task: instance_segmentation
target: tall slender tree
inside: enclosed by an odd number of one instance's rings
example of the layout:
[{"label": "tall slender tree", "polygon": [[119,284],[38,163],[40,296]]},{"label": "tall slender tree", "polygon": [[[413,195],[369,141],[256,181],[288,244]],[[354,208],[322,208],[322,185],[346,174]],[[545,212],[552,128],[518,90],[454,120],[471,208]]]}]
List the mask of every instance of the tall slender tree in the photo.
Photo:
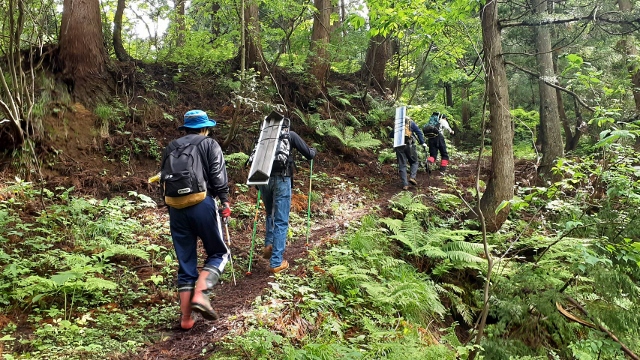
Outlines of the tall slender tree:
[{"label": "tall slender tree", "polygon": [[[629,33],[624,36],[623,43],[627,57],[627,66],[631,79],[632,87],[632,92],[635,104],[635,110],[637,115],[640,115],[640,67],[638,64],[638,51],[635,44],[633,33]],[[626,13],[630,13],[633,9],[633,3],[629,0],[618,0],[618,5],[620,10]]]},{"label": "tall slender tree", "polygon": [[386,67],[389,61],[392,57],[393,49],[393,45],[389,36],[383,36],[382,34],[378,34],[370,38],[370,39],[362,69],[362,73],[365,78],[366,83],[382,92],[386,87],[387,84],[385,75],[386,71]]},{"label": "tall slender tree", "polygon": [[92,102],[100,101],[106,89],[108,55],[103,40],[99,0],[64,0],[59,42],[59,56],[62,78],[68,85],[70,90],[77,97]]},{"label": "tall slender tree", "polygon": [[185,15],[186,7],[185,0],[175,0],[174,3],[175,28],[176,32],[176,46],[181,47],[185,45],[186,21],[186,13]]},{"label": "tall slender tree", "polygon": [[246,66],[254,69],[263,73],[266,72],[266,68],[265,63],[262,58],[261,35],[259,13],[258,3],[254,0],[248,0],[245,4],[244,12],[245,24],[246,28],[245,29],[245,56]]},{"label": "tall slender tree", "polygon": [[[558,110],[558,100],[556,96],[556,89],[548,85],[547,82],[555,83],[555,73],[553,63],[553,57],[550,32],[548,25],[541,24],[535,27],[536,39],[536,57],[540,78],[538,82],[540,103],[539,116],[540,114],[540,137],[543,155],[540,166],[538,170],[539,174],[544,177],[550,177],[553,166],[556,160],[564,155],[562,137],[562,130]],[[548,13],[548,0],[530,0],[530,4],[532,11],[537,17],[543,19]]]},{"label": "tall slender tree", "polygon": [[491,175],[487,182],[486,189],[480,201],[480,208],[483,213],[488,231],[497,231],[506,220],[509,210],[509,205],[496,212],[504,201],[513,199],[515,179],[514,168],[513,139],[514,135],[509,107],[509,100],[508,85],[503,55],[501,35],[498,23],[498,8],[495,0],[487,0],[487,4],[482,8],[481,17],[485,66],[487,87],[486,88],[490,114],[489,119],[489,128],[491,132],[492,155],[491,160]]},{"label": "tall slender tree", "polygon": [[313,26],[311,40],[311,53],[314,55],[309,57],[308,65],[309,65],[310,73],[317,79],[319,87],[324,88],[329,74],[330,64],[328,46],[330,42],[330,28],[331,30],[330,18],[332,10],[331,0],[314,0],[314,4],[315,8]]},{"label": "tall slender tree", "polygon": [[122,27],[123,15],[126,4],[126,0],[118,0],[116,10],[114,17],[113,44],[115,53],[118,60],[123,61],[127,61],[131,60],[131,57],[125,49],[123,44],[122,35]]}]

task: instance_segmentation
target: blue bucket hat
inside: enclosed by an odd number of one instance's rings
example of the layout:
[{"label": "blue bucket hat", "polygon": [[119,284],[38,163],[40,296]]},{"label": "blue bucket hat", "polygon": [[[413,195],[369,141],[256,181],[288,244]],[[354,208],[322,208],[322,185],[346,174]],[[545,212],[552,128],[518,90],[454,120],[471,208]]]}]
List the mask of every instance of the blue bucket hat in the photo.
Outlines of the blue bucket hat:
[{"label": "blue bucket hat", "polygon": [[207,127],[212,127],[216,126],[216,121],[208,118],[207,114],[201,110],[191,110],[186,112],[184,116],[184,124],[177,129],[183,130],[188,128],[191,129],[199,129]]}]

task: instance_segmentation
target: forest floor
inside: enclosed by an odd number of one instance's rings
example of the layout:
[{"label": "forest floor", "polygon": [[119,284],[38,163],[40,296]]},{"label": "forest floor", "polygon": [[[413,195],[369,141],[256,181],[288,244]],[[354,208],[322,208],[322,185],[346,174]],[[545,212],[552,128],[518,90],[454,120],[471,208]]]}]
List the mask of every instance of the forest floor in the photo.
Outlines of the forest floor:
[{"label": "forest floor", "polygon": [[[150,147],[151,143],[165,144],[179,135],[176,129],[178,121],[170,120],[162,112],[148,113],[142,118],[161,119],[165,121],[148,121],[137,119],[135,124],[116,131],[112,129],[104,134],[97,134],[92,130],[99,122],[95,115],[78,103],[56,110],[45,124],[46,138],[37,142],[38,156],[43,162],[37,172],[26,172],[24,167],[15,167],[16,158],[0,161],[0,182],[10,181],[16,176],[33,181],[44,180],[49,188],[74,186],[74,193],[100,199],[126,194],[130,191],[148,195],[159,203],[158,188],[147,183],[147,179],[158,170],[158,161],[149,155],[160,150]],[[303,266],[311,249],[326,247],[338,241],[342,234],[357,226],[359,218],[372,213],[387,216],[389,199],[402,191],[395,161],[379,162],[377,154],[365,151],[346,153],[339,151],[331,139],[319,138],[309,129],[299,129],[298,133],[313,147],[317,140],[322,150],[314,162],[312,191],[321,198],[312,200],[309,239],[307,244],[305,232],[295,234],[293,239],[289,241],[284,255],[291,265],[287,273],[303,277],[308,270]],[[174,322],[156,330],[159,341],[149,344],[138,353],[127,355],[131,359],[193,359],[208,358],[230,331],[243,327],[245,315],[250,312],[253,301],[271,287],[274,277],[268,270],[268,262],[260,257],[264,235],[263,220],[258,228],[250,276],[245,273],[252,241],[253,215],[247,217],[246,210],[244,215],[236,214],[239,224],[230,229],[231,250],[235,263],[236,285],[228,281],[215,286],[212,304],[221,317],[216,321],[209,321],[199,318],[191,331],[181,331],[177,313]],[[438,170],[428,176],[422,163],[417,177],[418,185],[408,190],[417,195],[424,194],[428,203],[436,192],[447,192],[464,196],[469,203],[473,203],[472,194],[465,189],[474,189],[478,163],[473,157],[450,149],[452,163],[444,176]],[[299,171],[295,178],[295,189],[292,201],[292,212],[306,220],[310,176],[308,162],[298,161]],[[228,168],[232,204],[255,204],[257,195],[255,189],[242,188],[247,176],[247,169]],[[203,104],[201,108],[219,108],[218,125],[214,138],[221,142],[221,133],[231,125],[224,120],[229,118],[222,104]],[[516,182],[526,183],[535,176],[535,170],[531,162],[516,163]],[[246,136],[235,140],[243,144],[225,149],[225,155],[237,152],[251,144],[252,139]],[[489,177],[490,158],[482,158],[480,176],[485,183]],[[153,210],[159,221],[167,221],[167,211],[163,206]],[[170,109],[173,114],[183,114],[188,108],[177,107]],[[446,176],[456,180],[448,186],[442,179]],[[146,155],[139,153],[137,146],[145,146]],[[232,271],[230,263],[224,272]],[[264,209],[259,214],[264,219]],[[420,151],[423,160],[425,155]]]},{"label": "forest floor", "polygon": [[[371,169],[355,164],[343,164],[337,165],[315,161],[314,166],[314,174],[323,173],[351,184],[344,187],[312,185],[312,190],[322,194],[322,200],[314,204],[308,245],[304,234],[287,244],[285,255],[291,266],[286,272],[302,277],[306,275],[304,263],[310,249],[328,246],[339,238],[342,233],[357,225],[358,221],[362,216],[376,212],[377,205],[385,212],[387,201],[402,190],[397,170],[391,166],[381,166],[373,173]],[[216,345],[230,330],[243,327],[245,314],[250,313],[253,300],[270,287],[270,283],[274,281],[274,275],[269,272],[268,261],[260,258],[264,231],[259,230],[257,238],[251,275],[245,275],[245,269],[236,268],[237,286],[230,282],[222,283],[214,289],[213,306],[222,317],[216,321],[207,321],[200,318],[191,330],[183,331],[179,329],[177,316],[175,324],[167,324],[165,331],[165,340],[150,345],[131,358],[152,359],[189,359],[208,358],[216,349]],[[245,231],[231,233],[232,243],[231,250],[234,258],[248,258],[251,245],[251,224],[247,223]],[[428,177],[423,166],[418,175],[419,185],[408,190],[416,194],[429,194],[439,188],[445,191],[445,187],[439,180],[441,175],[438,170]],[[460,164],[448,170],[450,174],[459,178],[467,178],[475,172],[473,164]],[[297,201],[300,205],[296,208],[296,196],[304,199],[305,195],[294,195],[292,211],[296,211],[302,214],[306,213],[306,202]],[[309,188],[307,177],[299,190]],[[207,356],[202,355],[202,348],[207,348]],[[474,183],[466,183],[459,186],[470,187]],[[230,266],[224,271],[231,271]]]},{"label": "forest floor", "polygon": [[[304,265],[310,249],[325,248],[338,241],[342,234],[356,227],[360,218],[369,214],[389,215],[387,205],[393,196],[403,191],[395,162],[380,163],[375,154],[363,152],[347,160],[329,151],[319,154],[314,161],[312,191],[322,197],[312,202],[308,244],[305,233],[298,233],[288,242],[284,257],[292,264],[287,273],[303,277],[308,269]],[[264,235],[264,210],[261,204],[260,219],[255,244],[251,274],[246,273],[252,238],[253,216],[238,217],[239,225],[230,228],[231,250],[235,263],[236,285],[229,281],[221,283],[213,289],[212,304],[221,317],[216,321],[207,321],[197,315],[196,325],[188,331],[181,331],[177,312],[174,322],[157,329],[152,338],[160,340],[142,348],[137,354],[119,355],[117,359],[206,359],[220,346],[220,342],[230,331],[242,328],[255,299],[271,287],[275,276],[269,272],[268,261],[260,257]],[[60,157],[54,170],[43,170],[43,177],[49,186],[75,187],[74,193],[102,198],[116,196],[131,191],[149,195],[160,203],[157,188],[147,184],[147,177],[155,172],[158,166],[155,161],[148,160],[133,162],[128,166],[108,168],[88,142],[86,151],[82,151],[83,143],[73,147],[77,153]],[[459,190],[475,188],[477,160],[463,160],[462,154],[452,153],[451,164],[444,175],[437,170],[428,175],[422,162],[417,177],[418,185],[409,189],[414,195],[423,194],[429,204],[436,192],[455,193]],[[298,160],[299,171],[295,177],[295,186],[291,211],[306,221],[309,184],[309,163]],[[228,168],[232,203],[256,204],[257,194],[254,188],[239,192],[237,184],[244,184],[247,170]],[[522,181],[536,173],[530,162],[517,163],[516,177]],[[167,208],[159,207],[153,211],[159,220],[167,221]],[[482,159],[481,164],[481,175],[486,181],[490,159]],[[455,179],[455,188],[448,185],[442,180],[445,175]],[[470,192],[460,191],[469,203],[474,203]],[[232,270],[229,263],[224,271],[228,273]],[[13,175],[3,171],[3,178]],[[420,149],[421,160],[425,157]],[[164,134],[155,134],[159,139]]]}]

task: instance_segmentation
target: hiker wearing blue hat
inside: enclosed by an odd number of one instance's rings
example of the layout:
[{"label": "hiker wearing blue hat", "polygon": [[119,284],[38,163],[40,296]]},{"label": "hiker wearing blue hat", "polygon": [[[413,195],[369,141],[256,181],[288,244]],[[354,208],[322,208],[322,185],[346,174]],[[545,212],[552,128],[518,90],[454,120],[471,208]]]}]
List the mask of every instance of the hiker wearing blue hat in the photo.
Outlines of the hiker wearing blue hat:
[{"label": "hiker wearing blue hat", "polygon": [[[199,312],[205,319],[214,320],[219,317],[211,305],[208,294],[217,282],[230,257],[230,252],[223,239],[221,222],[218,213],[225,222],[230,216],[228,179],[222,150],[216,140],[208,136],[211,130],[216,124],[215,120],[209,118],[203,110],[191,110],[184,114],[184,124],[178,128],[187,134],[170,143],[164,151],[161,164],[160,181],[165,201],[169,208],[171,234],[179,265],[177,282],[180,301],[181,316],[180,327],[185,330],[191,329],[195,322],[191,311]],[[207,255],[202,271],[198,272],[197,238],[200,238]],[[222,205],[220,210],[215,200],[216,196]]]}]

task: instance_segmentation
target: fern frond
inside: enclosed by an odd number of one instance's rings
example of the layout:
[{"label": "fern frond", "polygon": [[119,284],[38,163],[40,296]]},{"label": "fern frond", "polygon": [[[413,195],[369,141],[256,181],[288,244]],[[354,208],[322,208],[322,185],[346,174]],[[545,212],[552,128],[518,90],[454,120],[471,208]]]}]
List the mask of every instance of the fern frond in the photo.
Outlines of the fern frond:
[{"label": "fern frond", "polygon": [[447,252],[443,251],[441,248],[427,244],[424,245],[417,248],[416,247],[415,254],[413,255],[417,255],[428,258],[440,259],[444,259],[447,258]]},{"label": "fern frond", "polygon": [[414,196],[408,192],[401,192],[401,193],[393,197],[389,201],[393,210],[402,214],[406,214],[410,212],[413,212],[417,214],[428,213],[429,209],[422,201],[423,195],[418,195]]},{"label": "fern frond", "polygon": [[394,234],[398,234],[400,231],[402,224],[402,220],[398,219],[387,218],[383,218],[379,220],[382,224],[386,225],[389,230]]},{"label": "fern frond", "polygon": [[428,231],[427,237],[432,241],[443,243],[450,241],[461,241],[465,240],[468,236],[476,236],[480,234],[478,231],[462,229],[458,230],[453,230],[442,228],[433,228]]},{"label": "fern frond", "polygon": [[445,244],[442,247],[443,250],[448,252],[457,251],[464,252],[472,254],[480,254],[484,252],[483,244],[477,243],[472,243],[464,241],[453,241]]},{"label": "fern frond", "polygon": [[116,255],[120,255],[137,257],[144,260],[149,260],[149,253],[141,249],[131,248],[127,247],[123,245],[112,245],[104,251],[95,255],[106,259]]},{"label": "fern frond", "polygon": [[347,148],[352,148],[360,150],[365,149],[372,149],[380,146],[381,142],[380,140],[374,138],[370,133],[364,132],[359,132],[356,135],[354,127],[348,126],[343,128],[333,127],[327,129],[327,134],[335,137],[339,139],[342,144]]},{"label": "fern frond", "polygon": [[451,261],[463,263],[477,263],[482,262],[485,260],[483,258],[461,251],[447,251],[446,254],[447,258],[451,260]]},{"label": "fern frond", "polygon": [[105,279],[94,277],[89,277],[85,280],[76,284],[82,286],[80,288],[88,291],[101,290],[111,290],[117,288],[117,284],[111,281]]}]

